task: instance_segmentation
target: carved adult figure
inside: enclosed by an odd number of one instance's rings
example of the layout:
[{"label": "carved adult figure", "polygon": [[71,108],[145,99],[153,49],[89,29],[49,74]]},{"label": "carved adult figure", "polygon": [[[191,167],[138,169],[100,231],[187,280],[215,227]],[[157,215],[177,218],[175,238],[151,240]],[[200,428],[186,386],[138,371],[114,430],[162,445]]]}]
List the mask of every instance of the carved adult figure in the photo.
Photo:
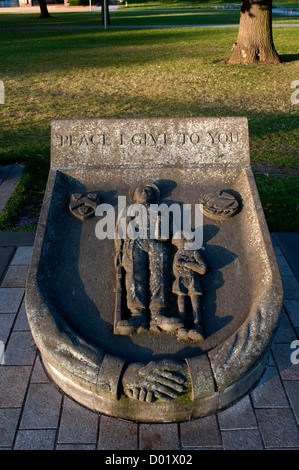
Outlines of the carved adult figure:
[{"label": "carved adult figure", "polygon": [[115,239],[116,251],[115,263],[117,271],[121,266],[124,272],[127,307],[130,313],[130,319],[121,319],[117,325],[118,333],[127,335],[135,332],[139,332],[150,327],[163,329],[167,331],[174,331],[178,328],[183,326],[178,318],[170,318],[166,316],[167,304],[169,249],[169,240],[162,237],[161,230],[161,219],[158,214],[154,221],[155,229],[155,238],[151,229],[153,222],[150,211],[150,205],[158,202],[160,194],[159,188],[152,183],[138,185],[135,189],[133,195],[134,202],[144,208],[143,226],[140,226],[140,219],[131,214],[127,219],[129,223],[135,222],[135,233],[140,231],[140,236],[133,239],[126,234],[125,239]]},{"label": "carved adult figure", "polygon": [[[202,326],[201,302],[202,290],[200,278],[206,273],[207,267],[201,255],[199,250],[189,250],[184,247],[187,242],[182,233],[180,238],[173,238],[172,242],[177,248],[173,262],[173,272],[175,276],[175,280],[173,284],[173,293],[177,294],[179,316],[184,324],[184,328],[178,329],[178,337],[184,340],[188,338],[197,341],[202,341],[204,337]],[[192,313],[191,320],[191,327],[188,332],[187,326],[188,322],[187,313],[187,298],[190,297]]]}]

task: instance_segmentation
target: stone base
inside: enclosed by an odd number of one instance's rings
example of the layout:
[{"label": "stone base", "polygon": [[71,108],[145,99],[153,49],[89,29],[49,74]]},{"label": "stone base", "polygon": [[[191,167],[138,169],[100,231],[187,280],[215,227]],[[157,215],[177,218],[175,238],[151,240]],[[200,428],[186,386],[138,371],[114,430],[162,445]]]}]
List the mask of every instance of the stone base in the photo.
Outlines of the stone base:
[{"label": "stone base", "polygon": [[114,400],[98,395],[77,384],[58,371],[43,358],[42,359],[46,370],[58,387],[80,404],[94,411],[107,415],[140,422],[157,423],[177,422],[188,421],[208,415],[226,408],[233,404],[244,396],[254,387],[261,377],[268,362],[268,355],[265,355],[257,365],[239,380],[225,389],[206,397],[192,401],[189,397],[179,398],[167,404],[161,402],[153,404],[130,400],[124,396],[118,400]]}]

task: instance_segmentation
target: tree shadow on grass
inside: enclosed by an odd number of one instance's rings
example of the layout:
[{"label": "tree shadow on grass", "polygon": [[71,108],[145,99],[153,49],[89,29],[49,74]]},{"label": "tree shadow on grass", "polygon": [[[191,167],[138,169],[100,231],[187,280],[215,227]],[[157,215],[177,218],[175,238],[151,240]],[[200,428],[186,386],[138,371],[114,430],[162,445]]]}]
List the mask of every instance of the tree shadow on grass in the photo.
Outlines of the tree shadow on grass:
[{"label": "tree shadow on grass", "polygon": [[296,54],[287,54],[279,55],[281,61],[284,62],[291,62],[299,60],[299,55],[298,53]]},{"label": "tree shadow on grass", "polygon": [[[213,44],[218,46],[219,34],[216,30],[208,28],[195,30],[186,28],[179,29],[175,28],[165,29],[115,30],[113,28],[106,32],[94,29],[81,30],[32,30],[28,31],[20,30],[0,31],[0,40],[4,39],[2,67],[16,78],[24,75],[24,68],[29,74],[64,73],[78,69],[82,70],[94,67],[98,68],[102,71],[113,66],[141,66],[155,64],[158,58],[160,63],[167,62],[175,57],[182,51],[184,60],[206,57]],[[232,44],[231,32],[222,32],[221,43]],[[22,44],[16,53],[15,48],[10,46],[15,43]],[[227,54],[225,45],[220,44],[220,48]],[[177,53],[169,47],[172,42]],[[223,39],[223,34],[228,35],[228,39]]]}]

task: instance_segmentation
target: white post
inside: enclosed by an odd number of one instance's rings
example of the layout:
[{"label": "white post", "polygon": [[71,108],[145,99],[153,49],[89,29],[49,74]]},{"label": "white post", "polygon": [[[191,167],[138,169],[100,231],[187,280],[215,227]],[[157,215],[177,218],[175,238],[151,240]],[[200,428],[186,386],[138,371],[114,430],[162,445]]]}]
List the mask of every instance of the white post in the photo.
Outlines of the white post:
[{"label": "white post", "polygon": [[102,5],[103,3],[104,13],[104,28],[106,31],[107,27],[107,8],[106,10],[107,6],[107,0],[103,0],[103,1]]},{"label": "white post", "polygon": [[[5,104],[5,89],[4,82],[2,81],[0,81],[0,104]],[[0,347],[1,345],[1,340],[0,342]],[[1,353],[1,349],[0,351]]]}]

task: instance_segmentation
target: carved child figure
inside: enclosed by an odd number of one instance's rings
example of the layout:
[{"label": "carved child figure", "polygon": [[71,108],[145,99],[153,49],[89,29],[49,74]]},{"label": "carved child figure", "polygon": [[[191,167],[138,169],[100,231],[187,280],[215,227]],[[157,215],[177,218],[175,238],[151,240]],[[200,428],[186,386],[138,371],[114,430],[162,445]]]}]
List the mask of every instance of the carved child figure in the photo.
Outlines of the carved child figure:
[{"label": "carved child figure", "polygon": [[[200,250],[189,250],[185,248],[186,239],[183,237],[180,239],[173,238],[172,242],[177,248],[173,262],[173,272],[175,276],[175,280],[173,284],[173,292],[178,296],[178,304],[179,316],[185,326],[178,330],[177,334],[180,339],[191,339],[195,341],[201,341],[205,338],[202,327],[201,302],[202,290],[200,278],[206,273],[207,267],[199,251]],[[187,298],[191,300],[192,318],[192,326],[188,332],[187,325],[188,321],[187,314]]]}]

